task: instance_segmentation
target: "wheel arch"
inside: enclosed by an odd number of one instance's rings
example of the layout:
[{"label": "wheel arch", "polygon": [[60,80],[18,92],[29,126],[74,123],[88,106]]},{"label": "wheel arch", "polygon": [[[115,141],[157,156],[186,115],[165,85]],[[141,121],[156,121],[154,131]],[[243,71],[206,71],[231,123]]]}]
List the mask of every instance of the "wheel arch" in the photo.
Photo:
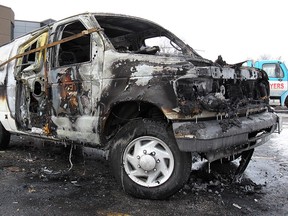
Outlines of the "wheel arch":
[{"label": "wheel arch", "polygon": [[287,100],[288,102],[288,97],[287,99],[288,95],[288,91],[285,92],[285,93],[281,95],[280,102],[281,100],[281,106],[284,107],[286,105],[288,108],[287,104],[288,106]]},{"label": "wheel arch", "polygon": [[109,111],[105,121],[103,125],[103,135],[102,140],[105,144],[112,137],[116,134],[119,129],[128,122],[135,119],[142,118],[152,119],[160,121],[166,121],[168,120],[164,113],[163,112],[158,106],[154,104],[149,102],[141,101],[133,100],[135,101],[126,101],[117,103],[112,106],[111,107]]}]

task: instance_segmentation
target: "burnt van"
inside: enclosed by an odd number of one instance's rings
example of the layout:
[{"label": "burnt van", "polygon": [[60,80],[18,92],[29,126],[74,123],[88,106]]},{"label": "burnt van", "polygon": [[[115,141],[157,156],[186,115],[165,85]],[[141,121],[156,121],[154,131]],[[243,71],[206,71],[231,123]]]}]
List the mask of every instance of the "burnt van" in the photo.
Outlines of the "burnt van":
[{"label": "burnt van", "polygon": [[165,199],[179,191],[188,180],[192,164],[192,155],[198,154],[209,163],[218,160],[230,161],[238,157],[241,159],[238,169],[238,174],[244,171],[253,153],[254,148],[266,142],[277,127],[279,120],[277,116],[269,106],[269,84],[267,75],[263,70],[242,66],[242,63],[231,65],[222,65],[203,58],[192,48],[169,31],[153,22],[140,18],[124,15],[100,13],[85,13],[69,17],[22,36],[0,47],[0,145],[3,150],[8,146],[11,133],[41,138],[61,143],[62,142],[97,148],[106,152],[113,173],[125,192],[136,197],[152,199]]}]

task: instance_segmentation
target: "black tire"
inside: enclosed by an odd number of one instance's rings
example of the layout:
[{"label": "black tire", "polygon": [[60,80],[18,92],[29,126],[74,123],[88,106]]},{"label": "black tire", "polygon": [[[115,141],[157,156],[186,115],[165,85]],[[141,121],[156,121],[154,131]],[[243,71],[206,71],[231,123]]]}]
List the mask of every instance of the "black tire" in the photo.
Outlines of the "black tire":
[{"label": "black tire", "polygon": [[287,108],[288,108],[288,96],[287,98],[286,96],[285,101],[284,103]]},{"label": "black tire", "polygon": [[187,181],[191,171],[191,155],[192,154],[180,151],[176,143],[171,129],[163,123],[144,119],[132,121],[123,126],[116,135],[110,149],[110,160],[112,171],[115,177],[121,184],[124,191],[134,197],[146,199],[165,199],[171,196],[180,190]]},{"label": "black tire", "polygon": [[10,139],[11,134],[5,129],[1,123],[0,124],[0,148],[1,150],[5,150],[8,146],[9,145]]}]

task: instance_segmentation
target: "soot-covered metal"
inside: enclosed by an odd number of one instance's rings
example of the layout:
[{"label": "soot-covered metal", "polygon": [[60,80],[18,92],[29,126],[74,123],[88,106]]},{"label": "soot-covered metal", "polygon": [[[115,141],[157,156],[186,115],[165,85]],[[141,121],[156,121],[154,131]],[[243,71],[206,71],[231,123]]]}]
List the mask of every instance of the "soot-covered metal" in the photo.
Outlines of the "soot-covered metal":
[{"label": "soot-covered metal", "polygon": [[[194,129],[199,127],[196,121],[217,120],[223,132],[227,132],[231,127],[242,127],[239,117],[267,111],[269,94],[268,78],[265,72],[252,68],[244,67],[240,64],[228,65],[222,58],[215,63],[203,58],[190,47],[179,39],[172,33],[152,22],[146,20],[123,15],[103,14],[85,14],[60,21],[20,38],[1,49],[6,50],[10,48],[14,50],[6,59],[17,53],[18,57],[5,65],[1,65],[1,70],[6,74],[2,82],[16,88],[7,95],[8,106],[11,110],[11,119],[15,121],[17,127],[12,130],[30,131],[33,135],[50,136],[54,139],[71,139],[76,142],[87,143],[91,145],[105,145],[121,126],[136,118],[154,118],[174,122],[191,120],[196,122],[191,132],[194,138]],[[177,137],[179,129],[173,131]],[[16,98],[16,103],[12,102],[12,98]]]},{"label": "soot-covered metal", "polygon": [[61,142],[67,142],[100,148],[111,161],[113,172],[120,181],[125,191],[138,197],[155,199],[168,197],[180,189],[188,178],[191,168],[191,156],[189,152],[196,152],[210,162],[221,158],[242,155],[245,162],[239,169],[244,170],[251,157],[255,147],[267,141],[279,122],[279,118],[269,107],[269,89],[268,78],[265,72],[254,68],[242,66],[243,62],[229,66],[221,57],[215,62],[203,58],[189,46],[168,30],[148,20],[124,15],[84,13],[61,20],[22,36],[0,48],[0,148],[4,146],[3,141],[8,140],[9,133],[19,133]]}]

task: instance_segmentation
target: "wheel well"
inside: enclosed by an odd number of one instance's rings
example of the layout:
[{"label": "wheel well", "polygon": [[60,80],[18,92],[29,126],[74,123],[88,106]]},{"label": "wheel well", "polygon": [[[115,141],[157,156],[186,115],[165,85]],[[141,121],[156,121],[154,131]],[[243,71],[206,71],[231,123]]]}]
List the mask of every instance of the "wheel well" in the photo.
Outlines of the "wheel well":
[{"label": "wheel well", "polygon": [[[288,96],[286,94],[286,98],[285,96],[283,104],[288,108]],[[282,106],[282,101],[280,101],[280,102]],[[281,97],[281,99],[282,99],[282,98]]]},{"label": "wheel well", "polygon": [[117,104],[112,108],[106,121],[104,127],[104,136],[102,140],[102,141],[107,142],[110,138],[114,136],[117,131],[124,125],[128,122],[132,120],[140,118],[144,118],[162,121],[166,121],[167,119],[165,115],[163,113],[158,107],[153,104],[145,102],[134,101],[130,101],[128,102],[122,102]]}]

